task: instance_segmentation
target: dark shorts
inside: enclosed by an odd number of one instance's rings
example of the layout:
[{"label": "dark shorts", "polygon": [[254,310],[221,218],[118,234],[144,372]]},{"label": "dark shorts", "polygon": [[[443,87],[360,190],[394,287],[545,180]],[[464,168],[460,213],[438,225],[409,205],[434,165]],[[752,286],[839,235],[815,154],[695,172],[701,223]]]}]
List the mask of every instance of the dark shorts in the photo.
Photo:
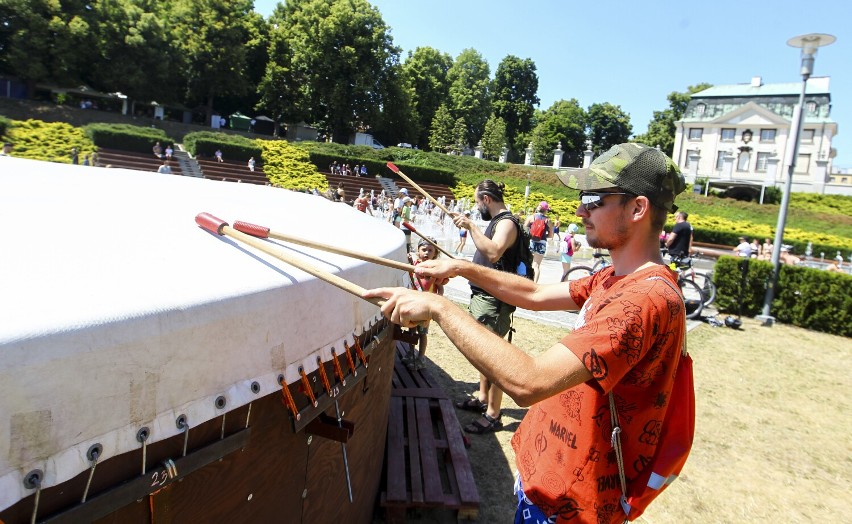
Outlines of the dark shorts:
[{"label": "dark shorts", "polygon": [[475,319],[486,327],[503,338],[508,333],[511,326],[511,316],[516,308],[508,304],[504,303],[489,295],[478,293],[472,293],[469,308],[469,312]]},{"label": "dark shorts", "polygon": [[545,255],[547,248],[547,243],[544,239],[540,241],[532,240],[530,242],[530,249],[533,254]]}]

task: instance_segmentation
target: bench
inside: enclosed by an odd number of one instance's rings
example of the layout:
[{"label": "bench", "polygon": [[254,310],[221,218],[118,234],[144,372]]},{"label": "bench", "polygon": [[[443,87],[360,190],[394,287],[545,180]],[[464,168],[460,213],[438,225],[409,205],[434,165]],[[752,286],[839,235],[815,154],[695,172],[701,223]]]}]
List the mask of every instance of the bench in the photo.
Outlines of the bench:
[{"label": "bench", "polygon": [[709,243],[697,242],[693,242],[692,249],[693,252],[702,256],[718,259],[720,256],[733,255],[734,246],[729,246]]},{"label": "bench", "polygon": [[442,508],[456,511],[458,520],[478,519],[480,501],[466,449],[464,436],[451,401],[427,370],[409,370],[400,360],[405,353],[408,344],[398,341],[394,369],[388,424],[385,469],[380,504],[385,510],[387,523],[405,522],[406,511],[410,508]]}]

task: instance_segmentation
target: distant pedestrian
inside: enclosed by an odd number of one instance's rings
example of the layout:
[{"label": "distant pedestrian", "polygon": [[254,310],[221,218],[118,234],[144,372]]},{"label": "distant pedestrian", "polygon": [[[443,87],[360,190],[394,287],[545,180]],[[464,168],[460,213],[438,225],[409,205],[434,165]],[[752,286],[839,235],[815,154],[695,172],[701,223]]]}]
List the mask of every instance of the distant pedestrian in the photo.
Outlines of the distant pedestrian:
[{"label": "distant pedestrian", "polygon": [[2,152],[0,152],[0,156],[11,156],[13,145],[11,142],[5,142],[2,148]]},{"label": "distant pedestrian", "polygon": [[71,154],[71,163],[76,166],[79,162],[78,153],[78,151],[76,147],[72,147]]},{"label": "distant pedestrian", "polygon": [[733,253],[740,257],[750,258],[752,252],[752,248],[746,237],[739,237],[739,244],[733,249]]},{"label": "distant pedestrian", "polygon": [[248,161],[248,169],[252,172],[256,171],[255,170],[255,160],[252,156]]},{"label": "distant pedestrian", "polygon": [[84,166],[89,166],[91,165],[90,161],[90,157],[89,154],[85,154],[84,157],[82,164]]},{"label": "distant pedestrian", "polygon": [[363,164],[362,166],[361,164],[360,172],[361,176],[365,176],[365,178],[368,174],[367,168],[365,164]]},{"label": "distant pedestrian", "polygon": [[165,158],[170,160],[172,158],[174,150],[173,149],[171,145],[170,145],[165,148]]},{"label": "distant pedestrian", "polygon": [[[466,243],[467,235],[467,229],[463,228],[458,228],[459,239],[454,250],[454,254],[457,256],[462,255]],[[464,211],[464,216],[469,219],[471,212],[468,210]]]},{"label": "distant pedestrian", "polygon": [[221,163],[225,162],[223,160],[223,155],[220,149],[217,149],[214,155],[217,161],[217,162]]}]

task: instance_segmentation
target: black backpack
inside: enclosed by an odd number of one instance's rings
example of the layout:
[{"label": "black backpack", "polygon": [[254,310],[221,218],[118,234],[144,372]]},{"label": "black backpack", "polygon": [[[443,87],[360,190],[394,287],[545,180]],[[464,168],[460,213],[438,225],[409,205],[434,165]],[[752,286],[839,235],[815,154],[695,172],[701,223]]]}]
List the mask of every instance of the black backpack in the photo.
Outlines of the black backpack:
[{"label": "black backpack", "polygon": [[505,262],[506,267],[502,270],[510,271],[532,280],[534,279],[534,271],[532,266],[533,256],[530,247],[531,238],[529,233],[526,229],[522,227],[517,218],[510,212],[505,212],[502,216],[498,215],[498,221],[508,217],[515,225],[518,232],[515,247],[511,255],[507,251],[503,256],[501,260]]}]

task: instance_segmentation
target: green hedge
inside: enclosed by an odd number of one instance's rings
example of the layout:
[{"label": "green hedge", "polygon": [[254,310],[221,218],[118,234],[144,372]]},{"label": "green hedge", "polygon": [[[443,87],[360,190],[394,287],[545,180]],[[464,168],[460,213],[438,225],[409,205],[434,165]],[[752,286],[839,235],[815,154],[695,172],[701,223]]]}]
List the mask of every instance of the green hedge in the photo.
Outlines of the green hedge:
[{"label": "green hedge", "polygon": [[207,131],[188,133],[183,140],[183,147],[194,155],[212,158],[217,150],[221,150],[224,159],[229,160],[247,161],[252,157],[259,160],[262,156],[262,149],[256,141],[239,135]]},{"label": "green hedge", "polygon": [[7,131],[11,124],[11,120],[1,115],[0,116],[0,137],[2,137],[6,135]]},{"label": "green hedge", "polygon": [[[771,306],[771,313],[778,321],[814,330],[848,337],[852,335],[852,275],[801,266],[782,265],[774,299]],[[740,294],[741,274],[740,264],[746,260],[735,257],[721,257],[715,265],[714,280],[718,289],[716,304],[720,311],[727,313],[738,313],[741,306],[743,316],[754,316],[761,313],[767,285],[772,269],[771,263],[748,258],[748,270],[745,286]]]},{"label": "green hedge", "polygon": [[[334,161],[351,164],[350,166],[366,164],[369,176],[380,175],[384,177],[402,180],[387,167],[387,161],[360,157],[342,157],[338,155],[313,150],[309,152],[310,161],[322,172],[328,172],[329,167]],[[416,181],[442,184],[450,186],[455,185],[455,179],[451,171],[444,169],[413,165],[395,162],[396,166],[410,178]]]},{"label": "green hedge", "polygon": [[94,123],[82,127],[87,136],[96,146],[100,147],[145,153],[151,153],[153,145],[158,141],[164,147],[175,142],[163,130],[156,128],[137,126],[126,124]]}]

